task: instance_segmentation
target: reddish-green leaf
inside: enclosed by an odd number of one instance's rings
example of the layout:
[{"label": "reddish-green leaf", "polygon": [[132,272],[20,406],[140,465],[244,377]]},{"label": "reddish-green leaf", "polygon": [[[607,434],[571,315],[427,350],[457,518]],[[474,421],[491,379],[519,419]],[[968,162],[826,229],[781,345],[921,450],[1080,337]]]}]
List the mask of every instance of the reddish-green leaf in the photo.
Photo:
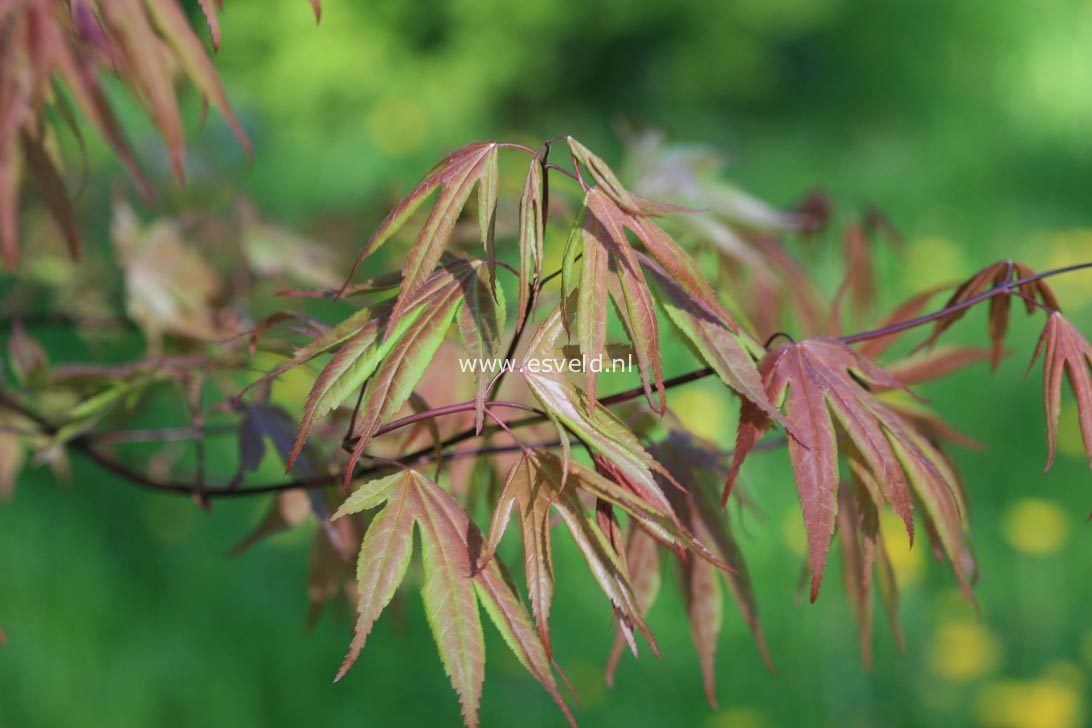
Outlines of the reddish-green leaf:
[{"label": "reddish-green leaf", "polygon": [[174,0],[144,0],[159,31],[173,50],[182,67],[200,92],[227,121],[239,142],[250,155],[251,151],[250,143],[231,107],[215,70],[198,37],[191,27],[184,13]]},{"label": "reddish-green leaf", "polygon": [[517,330],[522,330],[527,314],[533,287],[541,277],[544,255],[544,237],[545,233],[544,208],[545,189],[541,162],[536,159],[532,159],[520,196],[519,209],[519,288]]},{"label": "reddish-green leaf", "polygon": [[1076,400],[1079,421],[1086,452],[1092,460],[1092,376],[1088,370],[1092,362],[1092,346],[1076,328],[1060,313],[1054,312],[1049,316],[1038,343],[1031,364],[1043,353],[1043,396],[1049,451],[1048,460],[1044,472],[1051,467],[1055,454],[1061,408],[1061,399],[1063,375],[1067,375]]},{"label": "reddish-green leaf", "polygon": [[[481,363],[496,359],[499,354],[505,330],[506,306],[502,287],[490,288],[491,282],[485,278],[486,271],[483,266],[463,285],[463,304],[458,313],[458,326],[469,357]],[[475,428],[480,433],[484,420],[484,403],[493,373],[480,365],[476,373],[475,400]]]},{"label": "reddish-green leaf", "polygon": [[[451,154],[434,167],[426,176],[390,213],[359,253],[345,284],[345,289],[360,263],[394,235],[434,191],[440,190],[436,201],[404,261],[402,269],[402,287],[391,318],[396,321],[412,306],[415,296],[439,263],[459,217],[475,186],[480,183],[490,186],[489,179],[496,166],[497,145],[491,142],[482,142],[469,145]],[[487,190],[482,194],[487,207],[492,195]],[[482,220],[491,226],[492,214]],[[489,234],[488,229],[483,228],[483,241]]]},{"label": "reddish-green leaf", "polygon": [[472,570],[483,537],[452,496],[422,474],[412,470],[402,470],[390,476],[365,483],[348,497],[334,519],[387,503],[371,523],[362,543],[358,566],[359,616],[356,633],[350,651],[337,677],[341,678],[357,657],[376,619],[390,600],[406,572],[411,555],[414,523],[420,533],[424,574],[422,592],[427,617],[441,660],[461,703],[466,726],[477,726],[485,659],[484,644],[477,604],[479,596],[516,657],[545,687],[571,722],[573,721],[554,681],[547,652],[530,624],[530,619],[497,561],[483,569]]},{"label": "reddish-green leaf", "polygon": [[[646,615],[657,597],[662,581],[662,577],[659,556],[659,543],[643,528],[630,527],[626,545],[625,560],[631,575],[632,587],[642,616]],[[608,686],[613,687],[618,663],[626,645],[626,638],[622,629],[618,627],[607,661],[605,675]]]},{"label": "reddish-green leaf", "polygon": [[513,509],[517,507],[521,524],[527,588],[537,628],[548,653],[552,652],[548,620],[553,596],[554,582],[549,516],[551,500],[548,480],[541,475],[537,463],[531,458],[521,457],[510,471],[500,496],[495,505],[483,560],[491,559],[510,520]]},{"label": "reddish-green leaf", "polygon": [[655,266],[648,266],[657,282],[661,293],[661,305],[671,321],[704,361],[713,369],[724,383],[741,397],[787,428],[791,426],[771,402],[750,352],[761,348],[743,332],[736,330],[732,321],[716,318],[706,309],[698,306],[676,281]]},{"label": "reddish-green leaf", "polygon": [[[978,272],[959,287],[948,301],[945,307],[950,307],[973,298],[1009,282],[1031,276],[1035,272],[1026,266],[1011,260],[994,263]],[[991,365],[995,370],[1003,354],[1003,341],[1008,329],[1010,314],[1010,293],[1001,293],[990,298],[988,328],[992,346]],[[1044,279],[1023,284],[1016,289],[1026,298],[1025,305],[1029,314],[1036,310],[1038,301],[1054,311],[1061,307],[1049,286]],[[937,321],[931,334],[918,348],[929,346],[966,313],[966,308],[947,315]]]},{"label": "reddish-green leaf", "polygon": [[[562,372],[541,368],[536,372],[528,365],[523,374],[532,391],[550,415],[607,458],[629,478],[648,492],[656,488],[652,473],[652,460],[635,436],[614,414],[604,407],[593,408],[588,395],[569,381]],[[542,325],[529,345],[527,358],[540,362],[562,358],[560,337],[563,331],[561,309],[557,307]]]},{"label": "reddish-green leaf", "polygon": [[[912,534],[911,493],[915,495],[934,524],[960,584],[969,595],[969,581],[973,576],[973,561],[967,548],[961,517],[963,510],[951,471],[938,452],[897,415],[872,395],[868,388],[903,388],[897,379],[835,340],[810,339],[782,346],[769,354],[760,365],[770,399],[784,405],[784,412],[796,432],[804,434],[806,444],[791,435],[788,445],[807,530],[812,578],[811,599],[817,596],[835,523],[839,477],[838,456],[838,432],[843,433],[879,486],[877,495],[890,504]],[[726,497],[744,456],[769,426],[769,420],[752,405],[744,401],[736,450],[725,491]]]}]

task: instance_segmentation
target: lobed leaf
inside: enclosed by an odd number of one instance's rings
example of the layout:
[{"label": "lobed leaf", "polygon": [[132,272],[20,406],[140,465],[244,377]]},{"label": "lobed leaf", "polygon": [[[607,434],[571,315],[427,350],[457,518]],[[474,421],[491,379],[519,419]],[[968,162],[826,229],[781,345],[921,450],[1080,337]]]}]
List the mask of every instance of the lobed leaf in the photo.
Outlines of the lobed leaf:
[{"label": "lobed leaf", "polygon": [[1076,400],[1079,422],[1085,448],[1092,462],[1092,374],[1088,371],[1092,361],[1092,346],[1076,328],[1060,313],[1056,311],[1049,316],[1038,343],[1029,368],[1043,354],[1043,395],[1049,453],[1044,473],[1051,467],[1055,455],[1061,407],[1062,376],[1067,375]]},{"label": "lobed leaf", "polygon": [[427,617],[441,660],[461,703],[464,722],[471,727],[478,726],[478,711],[484,674],[485,649],[478,609],[479,598],[518,660],[540,681],[571,723],[575,724],[552,673],[548,652],[531,625],[531,621],[498,560],[494,560],[484,568],[471,570],[482,544],[482,536],[452,496],[422,474],[405,468],[390,476],[367,482],[351,494],[335,515],[335,519],[386,503],[368,528],[362,544],[358,564],[359,617],[351,647],[336,679],[340,679],[356,660],[370,630],[403,579],[411,557],[414,524],[420,533],[424,574],[422,593]]},{"label": "lobed leaf", "polygon": [[[903,520],[912,538],[912,495],[917,498],[935,529],[961,586],[970,597],[969,582],[975,572],[961,519],[964,509],[954,484],[954,474],[937,450],[869,391],[874,388],[904,388],[900,381],[836,340],[815,338],[785,345],[768,354],[760,366],[770,399],[782,405],[787,419],[807,440],[806,446],[791,433],[789,451],[808,535],[809,562],[812,576],[811,599],[817,596],[837,515],[839,433],[845,436],[847,448],[877,483],[876,507],[886,501]],[[744,457],[770,425],[768,417],[744,400],[735,453],[725,488],[725,499]]]},{"label": "lobed leaf", "polygon": [[[946,304],[948,308],[1015,280],[1019,280],[1033,275],[1034,271],[1028,267],[1012,260],[998,262],[984,268],[958,287]],[[1011,294],[1007,292],[990,297],[988,329],[992,344],[991,367],[995,370],[1003,354],[1003,341],[1008,329],[1010,314]],[[1060,306],[1049,285],[1043,279],[1020,285],[1016,290],[1026,298],[1025,305],[1029,314],[1034,312],[1039,301],[1050,310],[1058,310]],[[932,345],[940,336],[966,313],[967,308],[946,315],[937,321],[931,334],[918,348]]]}]

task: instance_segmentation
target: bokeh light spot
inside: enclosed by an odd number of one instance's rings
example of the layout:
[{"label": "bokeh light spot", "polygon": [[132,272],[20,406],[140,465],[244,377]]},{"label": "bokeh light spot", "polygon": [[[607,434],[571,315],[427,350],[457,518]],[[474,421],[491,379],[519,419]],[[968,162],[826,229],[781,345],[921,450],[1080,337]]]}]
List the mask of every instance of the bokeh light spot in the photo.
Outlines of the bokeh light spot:
[{"label": "bokeh light spot", "polygon": [[949,622],[941,624],[935,634],[928,653],[929,669],[936,675],[954,681],[969,681],[983,676],[993,671],[999,663],[1001,650],[996,636],[980,623],[970,620]]},{"label": "bokeh light spot", "polygon": [[1014,680],[997,681],[984,686],[975,702],[975,714],[981,724],[994,728],[1076,728],[1084,724],[1086,710],[1083,696],[1083,681],[1078,671],[1070,666],[1068,670],[1050,670],[1041,679],[1020,681]]},{"label": "bokeh light spot", "polygon": [[886,549],[894,571],[897,583],[901,587],[913,585],[919,581],[924,567],[922,550],[911,548],[904,523],[898,516],[888,510],[881,514],[881,531]]},{"label": "bokeh light spot", "polygon": [[1007,541],[1020,552],[1033,555],[1046,555],[1055,553],[1062,548],[1068,537],[1069,525],[1065,511],[1055,503],[1046,500],[1034,498],[1024,498],[1013,503],[1006,511],[1003,521],[1003,532]]}]

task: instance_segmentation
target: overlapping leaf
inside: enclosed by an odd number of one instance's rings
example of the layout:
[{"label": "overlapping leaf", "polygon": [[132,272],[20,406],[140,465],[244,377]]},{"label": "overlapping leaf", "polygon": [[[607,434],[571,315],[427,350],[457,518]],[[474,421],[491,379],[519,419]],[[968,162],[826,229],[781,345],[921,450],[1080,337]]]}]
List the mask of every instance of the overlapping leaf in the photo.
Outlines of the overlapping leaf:
[{"label": "overlapping leaf", "polygon": [[[396,320],[393,313],[396,304],[384,303],[372,308],[362,309],[299,349],[290,360],[260,380],[267,381],[328,351],[337,350],[317,377],[306,403],[295,445],[289,459],[290,468],[317,421],[341,404],[351,394],[364,386],[359,415],[351,435],[357,441],[347,473],[347,479],[374,433],[406,403],[442,341],[460,306],[469,298],[477,317],[491,317],[493,332],[500,332],[503,323],[498,310],[485,311],[482,299],[481,261],[450,258],[429,277],[408,304],[407,314]],[[495,348],[496,333],[486,345]]]},{"label": "overlapping leaf", "polygon": [[427,616],[443,665],[460,699],[464,721],[469,726],[478,726],[478,710],[484,673],[485,650],[478,609],[479,599],[518,659],[549,693],[570,721],[574,722],[558,689],[547,652],[531,624],[531,620],[496,558],[482,569],[473,569],[482,535],[450,495],[422,474],[406,469],[392,475],[365,483],[351,494],[333,518],[383,506],[366,531],[359,555],[357,575],[359,597],[356,633],[347,656],[336,679],[340,679],[358,657],[376,620],[390,601],[404,577],[412,556],[414,527],[420,534],[424,580],[422,591]]},{"label": "overlapping leaf", "polygon": [[475,187],[479,187],[479,221],[483,242],[490,265],[490,281],[494,279],[493,229],[497,194],[497,145],[492,142],[481,142],[468,145],[452,153],[434,167],[416,187],[395,206],[361,250],[350,272],[345,288],[362,261],[377,250],[405,225],[413,215],[434,192],[439,191],[434,205],[403,262],[401,291],[392,313],[392,320],[397,321],[415,304],[415,297],[439,263],[461,213]]},{"label": "overlapping leaf", "polygon": [[[554,454],[540,450],[526,452],[511,470],[496,505],[484,555],[485,560],[493,554],[511,519],[513,511],[517,511],[522,530],[528,588],[539,631],[548,647],[550,642],[548,620],[553,591],[553,569],[549,513],[552,509],[560,516],[585,558],[593,575],[615,609],[623,630],[637,629],[645,635],[655,652],[656,646],[643,618],[643,608],[631,582],[632,571],[627,567],[619,541],[612,539],[617,522],[609,516],[609,508],[618,508],[654,538],[679,552],[689,551],[695,559],[720,568],[728,567],[715,553],[678,522],[671,505],[664,499],[662,505],[645,500],[624,485],[577,462],[571,462],[566,475],[560,459]],[[598,502],[597,518],[593,519],[579,497],[582,492]],[[599,515],[604,515],[608,528],[604,528]]]},{"label": "overlapping leaf", "polygon": [[844,480],[839,487],[838,532],[842,548],[844,585],[854,616],[858,623],[862,661],[869,667],[872,659],[873,601],[872,586],[874,579],[896,642],[901,648],[904,642],[897,612],[898,592],[891,563],[881,534],[878,510],[870,494],[879,487],[869,481],[872,475],[859,467],[853,471],[853,483]]},{"label": "overlapping leaf", "polygon": [[[626,190],[606,164],[573,139],[568,139],[574,159],[590,172],[597,185],[586,193],[582,212],[565,251],[563,269],[563,298],[567,307],[570,292],[577,291],[575,315],[578,342],[589,358],[601,357],[606,338],[607,320],[606,298],[610,290],[617,292],[613,297],[636,351],[647,398],[653,404],[653,384],[659,397],[661,412],[665,405],[660,357],[658,324],[653,300],[643,273],[640,256],[630,243],[627,231],[635,236],[658,266],[661,274],[678,290],[685,305],[724,327],[732,334],[739,334],[738,324],[721,303],[695,261],[648,215],[685,209],[651,202]],[[596,373],[588,371],[586,388],[595,406]],[[579,285],[575,277],[575,262],[579,256],[583,259]]]},{"label": "overlapping leaf", "polygon": [[726,319],[696,305],[694,299],[674,280],[663,271],[654,266],[649,266],[661,293],[661,305],[674,325],[699,355],[728,387],[782,425],[791,427],[769,400],[751,352],[761,352],[761,347],[736,327],[730,318]]},{"label": "overlapping leaf", "polygon": [[[525,367],[523,374],[530,388],[550,416],[559,426],[567,429],[611,461],[613,465],[646,494],[658,492],[653,475],[653,461],[629,428],[605,407],[593,407],[587,394],[570,382],[558,368],[539,368]],[[565,357],[560,340],[563,330],[563,310],[558,306],[542,324],[528,348],[527,359],[540,362]]]},{"label": "overlapping leaf", "polygon": [[[807,532],[812,600],[817,596],[836,520],[837,509],[839,434],[845,439],[845,448],[871,476],[877,491],[869,493],[878,508],[886,501],[900,517],[912,536],[912,500],[917,499],[928,529],[935,534],[962,588],[970,597],[969,584],[975,573],[962,521],[965,508],[953,473],[937,449],[869,391],[869,387],[902,388],[900,381],[836,340],[815,338],[781,346],[769,354],[759,365],[769,397],[781,406],[795,433],[801,433],[806,441],[790,435],[789,450]],[[745,399],[742,408],[735,456],[725,489],[726,499],[743,459],[770,426],[769,418]]]},{"label": "overlapping leaf", "polygon": [[[685,493],[662,477],[659,484],[678,511],[683,513],[684,525],[705,545],[731,570],[721,570],[737,607],[754,636],[761,654],[768,666],[772,666],[758,617],[753,586],[739,546],[729,525],[727,515],[720,510],[717,489],[723,471],[710,444],[674,431],[669,438],[653,446],[651,451],[675,480],[686,488]],[[715,707],[715,653],[723,615],[723,596],[716,567],[707,560],[680,558],[680,587],[686,607],[693,640],[698,653],[708,702]],[[638,568],[655,567],[655,556],[648,553],[649,546],[635,532],[630,539],[627,553],[636,584],[643,578],[636,573]],[[616,639],[608,669],[608,679],[612,679],[620,643]],[[646,612],[654,598],[654,591],[650,589],[642,602]]]},{"label": "overlapping leaf", "polygon": [[[995,263],[981,270],[961,285],[952,295],[945,307],[950,307],[983,294],[989,290],[1010,282],[1027,278],[1034,275],[1034,271],[1023,264],[1010,260]],[[1011,305],[1010,294],[1005,293],[991,297],[989,303],[989,313],[988,330],[992,345],[991,367],[996,368],[1003,354],[1003,341],[1008,329]],[[1040,302],[1051,310],[1057,310],[1061,307],[1049,286],[1043,279],[1024,283],[1014,289],[1025,298],[1026,307],[1029,314],[1034,312]],[[921,347],[929,346],[966,313],[966,309],[944,316],[937,321],[931,334]]]},{"label": "overlapping leaf", "polygon": [[[506,309],[502,286],[496,286],[491,291],[490,282],[479,272],[464,284],[463,296],[464,304],[457,314],[459,330],[471,360],[481,363],[495,359],[499,354],[505,330]],[[475,428],[480,432],[483,425],[485,401],[492,374],[486,367],[480,366],[476,372],[475,395]]]}]

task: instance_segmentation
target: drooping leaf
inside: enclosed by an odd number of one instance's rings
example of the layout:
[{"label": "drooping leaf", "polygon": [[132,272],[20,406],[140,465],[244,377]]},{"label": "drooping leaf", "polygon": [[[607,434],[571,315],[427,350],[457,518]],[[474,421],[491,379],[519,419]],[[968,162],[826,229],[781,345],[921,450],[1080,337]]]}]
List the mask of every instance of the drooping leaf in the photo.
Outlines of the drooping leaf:
[{"label": "drooping leaf", "polygon": [[[413,524],[421,508],[416,490],[408,487],[397,487],[406,476],[401,473],[388,477],[393,482],[390,487],[390,498],[378,515],[373,518],[365,534],[359,555],[356,574],[359,598],[355,634],[348,653],[334,680],[340,680],[355,661],[363,648],[375,622],[393,597],[408,568],[413,550]],[[337,513],[342,516],[347,512],[344,507]]]},{"label": "drooping leaf", "polygon": [[[524,377],[532,391],[548,413],[597,451],[609,459],[620,471],[647,491],[655,489],[651,458],[628,428],[605,407],[592,408],[588,395],[573,384],[557,369],[533,371],[532,367],[524,367]],[[527,359],[540,362],[560,358],[563,312],[559,306],[543,323],[528,347]]]},{"label": "drooping leaf", "polygon": [[548,654],[552,653],[548,620],[553,596],[554,582],[549,511],[551,503],[548,480],[541,477],[536,461],[527,457],[521,457],[509,472],[502,491],[495,504],[484,556],[486,560],[491,559],[510,520],[513,509],[518,507],[518,516],[521,524],[527,588],[536,627]]},{"label": "drooping leaf", "polygon": [[198,37],[190,26],[182,10],[174,0],[144,0],[155,22],[156,28],[173,51],[181,66],[200,92],[227,121],[237,139],[249,156],[252,152],[250,143],[231,107],[215,70]]},{"label": "drooping leaf", "polygon": [[[617,529],[617,521],[609,514],[614,507],[627,514],[635,525],[677,552],[689,551],[692,557],[722,569],[729,568],[712,550],[679,523],[665,498],[663,508],[642,498],[610,478],[577,462],[571,462],[566,477],[560,458],[546,451],[532,451],[524,454],[510,472],[495,509],[483,557],[487,561],[495,551],[515,511],[522,526],[527,581],[538,628],[545,642],[549,644],[548,618],[553,590],[553,573],[549,512],[552,507],[560,516],[583,554],[597,581],[616,609],[622,630],[637,628],[645,635],[656,650],[643,619],[642,599],[650,599],[646,576],[629,565]],[[596,501],[596,517],[592,518],[578,496],[582,493]]]},{"label": "drooping leaf", "polygon": [[[8,264],[16,263],[17,211],[19,188],[25,171],[35,180],[74,253],[79,250],[79,238],[69,197],[62,184],[61,164],[45,153],[55,132],[67,125],[83,144],[72,107],[100,134],[147,198],[153,192],[115,115],[104,87],[105,75],[117,77],[152,120],[166,146],[171,165],[178,180],[183,178],[183,126],[175,91],[177,78],[184,75],[220,111],[248,153],[249,143],[231,109],[215,70],[178,0],[82,0],[70,3],[51,0],[29,0],[5,5],[0,14],[0,33],[4,38],[0,62],[0,108],[5,109],[0,127],[0,239]],[[219,45],[219,24],[210,0],[200,0],[215,46]]]},{"label": "drooping leaf", "polygon": [[[642,616],[646,615],[654,602],[661,586],[662,578],[659,556],[659,544],[646,530],[630,526],[627,538],[625,560],[631,576],[631,580],[637,604]],[[605,676],[608,686],[613,687],[618,663],[626,645],[627,637],[620,625],[616,632],[606,665]]]},{"label": "drooping leaf", "polygon": [[[886,501],[905,523],[912,537],[912,494],[923,507],[924,513],[936,526],[944,551],[962,588],[970,596],[969,583],[974,575],[973,558],[969,556],[962,517],[965,511],[955,485],[954,475],[939,453],[904,420],[870,393],[870,388],[903,388],[902,384],[888,373],[836,340],[815,338],[781,346],[769,354],[759,365],[770,399],[780,404],[793,427],[807,438],[805,446],[794,434],[789,437],[789,451],[808,535],[808,550],[812,578],[811,599],[817,596],[836,519],[839,477],[838,436],[843,435],[878,486],[876,507]],[[725,489],[725,499],[743,459],[769,426],[769,419],[745,399],[742,407],[735,454]]]},{"label": "drooping leaf", "polygon": [[[543,452],[524,455],[511,472],[499,500],[487,542],[490,547],[485,556],[490,557],[504,532],[514,506],[518,504],[524,533],[524,546],[528,581],[540,634],[548,644],[548,617],[553,588],[553,576],[548,513],[551,506],[556,510],[582,553],[595,579],[613,606],[621,622],[642,631],[654,651],[658,652],[655,642],[642,617],[625,568],[607,537],[580,501],[572,484],[562,485],[560,462],[550,454]],[[585,483],[587,476],[595,474],[572,462],[575,471],[569,473],[569,479]]]},{"label": "drooping leaf", "polygon": [[[1034,271],[1023,264],[1010,260],[995,263],[981,270],[961,285],[952,295],[944,308],[950,307],[981,295],[992,289],[1015,280],[1020,280],[1033,275]],[[1011,297],[1007,292],[990,297],[988,329],[992,345],[991,365],[994,370],[999,363],[1003,352],[1003,342],[1009,326]],[[1028,314],[1035,312],[1039,301],[1049,309],[1058,310],[1060,306],[1049,285],[1043,279],[1020,285],[1016,290],[1026,298],[1025,304]],[[966,313],[967,308],[947,315],[937,321],[931,334],[918,348],[932,345],[940,336]]]},{"label": "drooping leaf", "polygon": [[1061,406],[1062,384],[1063,376],[1067,375],[1076,400],[1079,422],[1085,448],[1092,462],[1092,375],[1089,370],[1092,360],[1092,346],[1076,328],[1060,313],[1056,311],[1049,316],[1038,343],[1031,364],[1043,354],[1043,395],[1049,453],[1045,471],[1051,467],[1055,455]]},{"label": "drooping leaf", "polygon": [[862,661],[867,669],[872,663],[872,634],[874,618],[872,585],[878,569],[878,590],[886,611],[892,632],[898,646],[902,648],[902,635],[897,613],[897,590],[885,544],[881,535],[879,518],[875,503],[870,493],[879,490],[870,473],[861,468],[854,468],[852,481],[843,481],[839,489],[838,533],[842,548],[843,562],[843,579],[848,599],[858,625]]},{"label": "drooping leaf", "polygon": [[337,679],[341,678],[357,658],[376,619],[389,602],[405,574],[411,556],[414,525],[420,533],[424,571],[423,595],[426,613],[442,663],[460,699],[465,725],[477,726],[485,658],[484,643],[478,611],[479,596],[517,658],[540,681],[572,722],[553,676],[546,651],[530,626],[530,620],[496,561],[484,569],[473,570],[482,544],[481,534],[450,495],[425,476],[409,469],[366,483],[352,493],[333,518],[385,505],[369,526],[360,549],[358,576],[360,598],[356,634]]},{"label": "drooping leaf", "polygon": [[[690,494],[687,522],[699,540],[706,544],[731,569],[722,570],[732,597],[754,638],[760,653],[769,670],[773,667],[759,619],[755,593],[749,571],[727,515],[720,507],[718,489],[723,481],[724,469],[713,454],[712,444],[674,431],[669,437],[652,448],[653,454]],[[668,484],[661,481],[662,489],[677,500],[681,497]],[[698,651],[708,648],[698,643],[698,635],[694,634]],[[711,686],[712,672],[710,663],[707,685]]]},{"label": "drooping leaf", "polygon": [[661,296],[661,305],[676,328],[684,336],[702,359],[715,371],[722,382],[743,398],[783,426],[790,428],[791,424],[782,416],[771,402],[750,352],[760,350],[757,343],[749,340],[747,334],[734,328],[729,320],[714,317],[707,309],[696,306],[692,297],[687,295],[677,282],[660,270],[650,265],[649,269],[657,282]]}]

